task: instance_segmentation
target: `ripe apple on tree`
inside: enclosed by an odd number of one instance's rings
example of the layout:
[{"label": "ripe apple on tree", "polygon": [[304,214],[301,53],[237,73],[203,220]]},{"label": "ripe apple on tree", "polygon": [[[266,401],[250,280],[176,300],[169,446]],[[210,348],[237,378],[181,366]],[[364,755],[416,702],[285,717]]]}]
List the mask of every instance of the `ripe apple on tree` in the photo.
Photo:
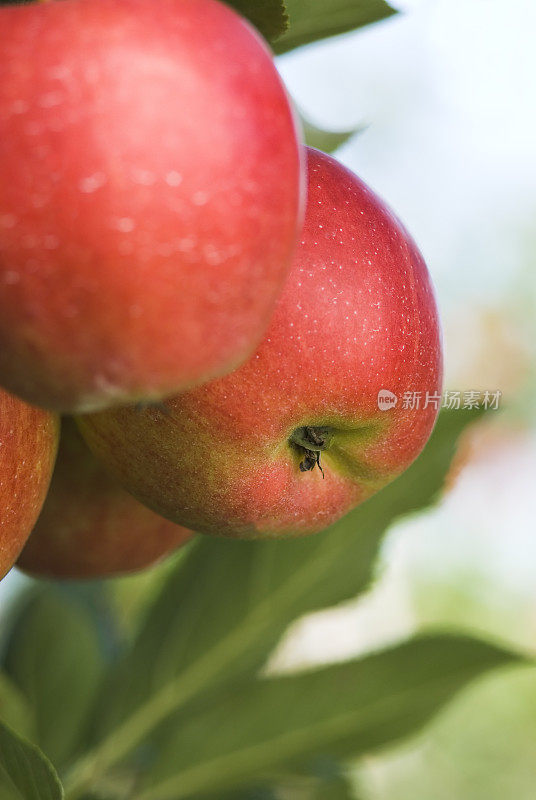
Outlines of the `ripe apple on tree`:
[{"label": "ripe apple on tree", "polygon": [[401,402],[387,411],[379,410],[378,394],[385,389],[400,397],[407,391],[439,393],[442,379],[442,354],[438,314],[427,268],[413,240],[385,204],[352,173],[328,155],[308,149],[308,202],[302,239],[289,276],[266,335],[254,355],[235,372],[166,401],[167,414],[153,407],[142,412],[129,407],[79,417],[80,428],[93,450],[136,497],[161,514],[198,532],[249,537],[308,533],[321,530],[392,480],[412,462],[426,443],[438,412],[433,403],[413,409]]},{"label": "ripe apple on tree", "polygon": [[56,0],[0,8],[0,385],[37,405],[65,412],[92,410],[112,404],[159,399],[229,371],[250,355],[262,336],[289,268],[301,225],[303,167],[294,114],[266,44],[246,21],[218,0],[141,0]]},{"label": "ripe apple on tree", "polygon": [[95,578],[129,573],[152,565],[191,539],[193,533],[159,516],[138,502],[111,477],[89,451],[72,419],[65,417],[62,421],[61,437],[57,460],[48,496],[32,533],[17,562],[17,566],[30,574],[55,578]]},{"label": "ripe apple on tree", "polygon": [[59,421],[55,414],[32,406],[0,389],[0,579],[11,569],[33,527],[45,499],[53,469],[58,445]]}]

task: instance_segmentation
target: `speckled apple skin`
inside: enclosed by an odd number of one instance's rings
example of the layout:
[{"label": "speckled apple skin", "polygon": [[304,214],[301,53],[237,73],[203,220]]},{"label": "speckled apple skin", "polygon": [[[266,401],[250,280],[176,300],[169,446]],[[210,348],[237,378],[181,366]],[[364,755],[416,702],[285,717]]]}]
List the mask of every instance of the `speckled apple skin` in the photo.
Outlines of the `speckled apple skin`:
[{"label": "speckled apple skin", "polygon": [[0,375],[0,385],[33,403],[63,412],[95,410],[116,403],[163,397],[229,371],[251,354],[263,334],[289,268],[302,223],[303,168],[294,115],[268,49],[254,30],[232,10],[215,0],[158,0],[158,9],[152,0],[56,0],[0,8]]},{"label": "speckled apple skin", "polygon": [[59,431],[59,420],[54,414],[29,405],[12,395],[0,389],[0,578],[4,577],[13,565],[31,531],[41,509],[50,483],[57,451]]},{"label": "speckled apple skin", "polygon": [[153,565],[194,537],[191,532],[159,516],[138,502],[118,484],[92,455],[71,418],[63,417],[57,461],[49,492],[38,520],[17,562],[19,568],[35,576],[78,579],[107,577],[130,573]]},{"label": "speckled apple skin", "polygon": [[[140,413],[130,408],[83,417],[78,421],[91,447],[139,499],[168,517],[203,533],[250,537],[310,533],[325,528],[402,472],[421,451],[431,432],[437,413],[433,404],[419,410],[406,409],[401,399],[393,410],[379,411],[377,400],[379,390],[388,389],[401,398],[404,392],[440,392],[442,376],[442,351],[438,314],[428,271],[416,245],[394,215],[372,191],[333,158],[308,149],[308,201],[304,231],[292,269],[266,335],[253,357],[235,372],[166,402],[167,414],[155,408]],[[331,426],[333,443],[322,455],[325,480],[319,470],[300,472],[300,455],[289,441],[294,429],[306,425]]]}]

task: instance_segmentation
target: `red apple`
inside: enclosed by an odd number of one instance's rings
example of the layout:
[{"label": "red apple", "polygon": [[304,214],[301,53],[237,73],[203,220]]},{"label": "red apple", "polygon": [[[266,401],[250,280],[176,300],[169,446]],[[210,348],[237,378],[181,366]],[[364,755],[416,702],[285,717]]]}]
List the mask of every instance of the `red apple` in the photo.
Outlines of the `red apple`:
[{"label": "red apple", "polygon": [[58,417],[49,412],[31,406],[12,395],[0,389],[0,579],[9,571],[19,554],[38,516],[48,490],[57,450],[59,427]]},{"label": "red apple", "polygon": [[[391,211],[357,177],[331,157],[308,150],[308,203],[302,240],[289,277],[265,337],[253,357],[236,372],[166,401],[167,414],[157,409],[120,409],[79,418],[82,431],[93,449],[137,498],[167,517],[201,532],[234,536],[273,536],[310,533],[326,527],[401,473],[424,447],[436,419],[438,397],[426,404],[426,392],[436,396],[441,386],[442,360],[438,315],[428,271],[414,242]],[[422,392],[419,409],[404,401],[404,393]],[[379,403],[386,390],[397,397],[397,405]]]},{"label": "red apple", "polygon": [[52,0],[52,2],[0,7],[0,385],[33,403],[60,411],[91,410],[117,403],[157,399],[229,371],[250,355],[263,334],[289,268],[301,223],[302,165],[294,115],[268,49],[255,31],[237,13],[215,0],[119,0]]},{"label": "red apple", "polygon": [[191,532],[159,516],[138,502],[109,475],[89,451],[72,419],[64,417],[57,461],[48,496],[34,529],[17,563],[18,567],[34,575],[58,578],[93,578],[129,573],[154,564],[192,538]]}]

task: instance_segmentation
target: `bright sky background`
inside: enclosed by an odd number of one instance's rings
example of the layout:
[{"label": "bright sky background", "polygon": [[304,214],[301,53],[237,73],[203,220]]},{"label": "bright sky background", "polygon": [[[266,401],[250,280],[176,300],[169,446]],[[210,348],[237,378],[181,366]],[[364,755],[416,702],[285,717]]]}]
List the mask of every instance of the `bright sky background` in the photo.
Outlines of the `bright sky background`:
[{"label": "bright sky background", "polygon": [[536,27],[536,2],[525,0],[405,0],[406,13],[366,29],[297,51],[280,60],[282,74],[299,105],[318,123],[341,129],[366,122],[370,128],[339,152],[339,156],[385,197],[407,224],[426,255],[443,301],[468,293],[496,297],[512,280],[512,273],[519,269],[520,233],[531,229],[536,207],[536,49],[533,44]]}]

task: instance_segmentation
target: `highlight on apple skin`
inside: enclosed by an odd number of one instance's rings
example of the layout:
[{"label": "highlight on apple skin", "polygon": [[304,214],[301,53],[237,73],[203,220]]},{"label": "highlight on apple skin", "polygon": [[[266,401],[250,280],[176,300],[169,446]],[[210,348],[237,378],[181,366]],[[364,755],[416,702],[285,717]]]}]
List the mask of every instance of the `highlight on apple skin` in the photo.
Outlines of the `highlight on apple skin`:
[{"label": "highlight on apple skin", "polygon": [[159,516],[138,502],[111,477],[89,451],[72,419],[65,416],[62,421],[60,444],[57,460],[48,495],[36,524],[17,562],[18,567],[29,574],[41,577],[78,579],[107,577],[130,573],[153,565],[190,540],[193,533]]},{"label": "highlight on apple skin", "polygon": [[[363,182],[334,159],[309,148],[308,153],[308,202],[302,239],[289,276],[266,335],[253,357],[232,374],[166,401],[165,410],[125,408],[79,417],[80,428],[93,450],[136,497],[165,516],[202,533],[241,537],[272,537],[312,533],[325,528],[401,473],[417,456],[428,439],[438,412],[433,402],[425,407],[424,396],[441,392],[442,354],[438,314],[428,271],[415,244],[397,218]],[[377,396],[386,389],[401,400],[387,411],[380,410]],[[422,392],[423,401],[418,409],[402,401],[404,393]]]},{"label": "highlight on apple skin", "polygon": [[33,527],[44,502],[54,467],[59,437],[59,420],[54,414],[29,405],[18,398],[0,389],[0,580],[11,569]]},{"label": "highlight on apple skin", "polygon": [[219,0],[159,0],[157,13],[151,0],[53,0],[0,7],[0,366],[0,385],[36,405],[63,412],[86,411],[122,403],[156,400],[232,370],[250,355],[262,337],[291,263],[302,220],[303,167],[295,117],[267,46],[247,22]]}]

